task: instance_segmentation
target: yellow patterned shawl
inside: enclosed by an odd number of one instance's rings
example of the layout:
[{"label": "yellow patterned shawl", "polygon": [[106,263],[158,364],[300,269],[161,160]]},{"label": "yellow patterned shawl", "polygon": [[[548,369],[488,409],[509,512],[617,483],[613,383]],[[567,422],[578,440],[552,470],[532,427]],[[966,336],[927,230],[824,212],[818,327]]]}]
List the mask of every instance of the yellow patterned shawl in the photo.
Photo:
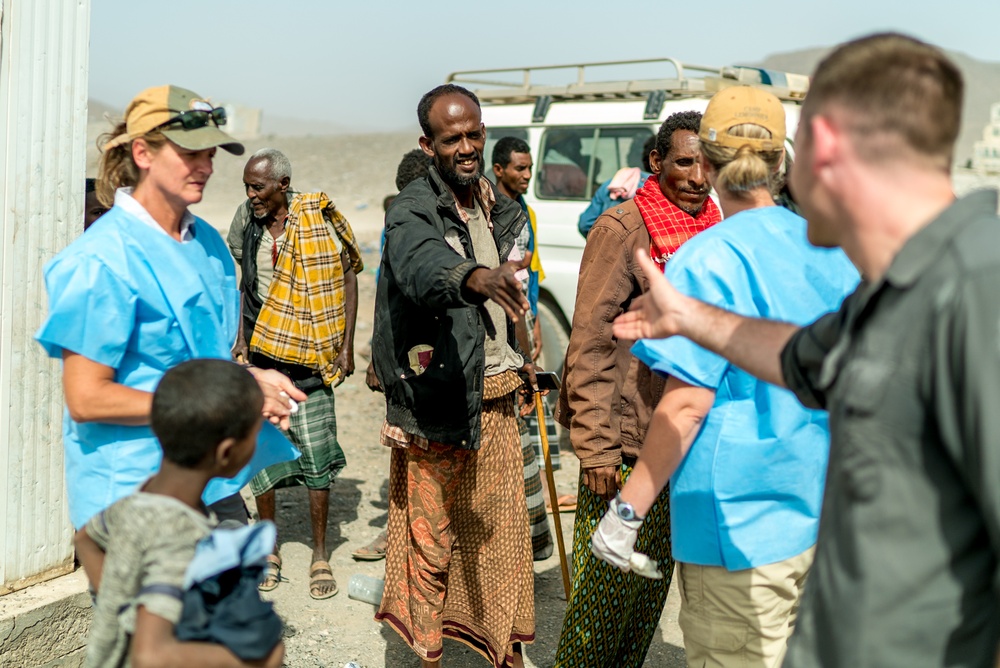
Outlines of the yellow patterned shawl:
[{"label": "yellow patterned shawl", "polygon": [[250,344],[250,350],[278,360],[319,370],[325,385],[332,385],[340,374],[332,367],[344,344],[346,326],[344,272],[340,257],[324,216],[329,220],[348,253],[353,271],[357,274],[363,270],[362,258],[350,225],[325,193],[299,193],[292,201],[286,223],[286,235],[266,298],[259,314]]}]

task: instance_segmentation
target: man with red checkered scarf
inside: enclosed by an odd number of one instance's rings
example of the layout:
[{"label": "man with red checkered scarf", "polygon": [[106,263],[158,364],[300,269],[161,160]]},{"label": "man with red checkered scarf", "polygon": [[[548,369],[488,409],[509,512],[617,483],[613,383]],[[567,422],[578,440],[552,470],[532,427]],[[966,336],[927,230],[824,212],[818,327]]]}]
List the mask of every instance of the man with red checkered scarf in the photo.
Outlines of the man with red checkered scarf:
[{"label": "man with red checkered scarf", "polygon": [[686,240],[721,220],[719,209],[708,196],[710,188],[700,165],[699,128],[702,114],[693,111],[672,114],[661,126],[649,158],[653,173],[637,191],[635,198],[606,210],[597,220],[587,239],[581,267],[571,336],[567,355],[557,418],[567,429],[582,468],[574,533],[574,580],[557,653],[556,667],[588,668],[641,666],[663,609],[672,573],[667,495],[654,504],[639,534],[636,549],[658,560],[665,575],[661,581],[623,572],[593,556],[590,550],[591,533],[635,465],[646,431],[665,382],[630,354],[632,342],[612,338],[611,321],[627,310],[634,299],[648,290],[648,281],[634,261],[636,251],[643,248],[662,266]]}]

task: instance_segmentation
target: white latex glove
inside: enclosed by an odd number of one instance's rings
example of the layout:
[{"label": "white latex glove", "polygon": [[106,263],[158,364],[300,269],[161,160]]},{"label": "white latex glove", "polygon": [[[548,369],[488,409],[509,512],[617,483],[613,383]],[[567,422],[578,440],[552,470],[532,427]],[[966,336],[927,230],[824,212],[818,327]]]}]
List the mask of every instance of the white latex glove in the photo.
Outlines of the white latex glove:
[{"label": "white latex glove", "polygon": [[646,555],[634,551],[637,534],[643,519],[625,520],[620,517],[617,511],[618,498],[616,497],[609,503],[609,509],[602,518],[592,537],[591,546],[592,554],[626,572],[633,572],[651,579],[660,579],[664,576],[657,568],[657,562],[649,559]]},{"label": "white latex glove", "polygon": [[602,518],[592,537],[591,545],[592,553],[597,557],[627,572],[631,570],[629,560],[633,553],[638,531],[642,523],[642,519],[626,520],[622,519],[617,513],[618,499],[616,496],[609,504],[609,509]]}]

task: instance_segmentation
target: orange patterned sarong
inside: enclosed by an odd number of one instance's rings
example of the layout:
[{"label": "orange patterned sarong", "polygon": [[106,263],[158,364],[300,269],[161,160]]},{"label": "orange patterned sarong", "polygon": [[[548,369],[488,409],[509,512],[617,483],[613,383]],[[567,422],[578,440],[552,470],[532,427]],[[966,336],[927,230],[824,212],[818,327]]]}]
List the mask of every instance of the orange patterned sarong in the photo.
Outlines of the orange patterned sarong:
[{"label": "orange patterned sarong", "polygon": [[386,581],[384,595],[375,620],[388,622],[421,657],[434,661],[442,655],[442,637],[449,637],[471,646],[498,668],[512,665],[514,644],[534,641],[533,570],[528,518],[523,481],[523,464],[513,391],[522,383],[515,373],[509,372],[485,379],[480,450],[464,450],[432,442],[425,447],[393,448],[390,475],[390,504],[387,530]]}]

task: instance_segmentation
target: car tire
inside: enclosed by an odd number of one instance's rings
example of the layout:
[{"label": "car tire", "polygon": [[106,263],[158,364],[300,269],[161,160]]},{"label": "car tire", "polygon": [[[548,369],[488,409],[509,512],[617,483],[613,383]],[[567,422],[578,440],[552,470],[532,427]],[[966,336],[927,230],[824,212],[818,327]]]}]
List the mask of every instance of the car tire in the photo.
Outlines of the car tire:
[{"label": "car tire", "polygon": [[544,294],[539,297],[537,318],[541,321],[542,345],[542,351],[537,364],[547,371],[553,371],[561,376],[569,340],[570,327],[558,306],[552,298]]}]

